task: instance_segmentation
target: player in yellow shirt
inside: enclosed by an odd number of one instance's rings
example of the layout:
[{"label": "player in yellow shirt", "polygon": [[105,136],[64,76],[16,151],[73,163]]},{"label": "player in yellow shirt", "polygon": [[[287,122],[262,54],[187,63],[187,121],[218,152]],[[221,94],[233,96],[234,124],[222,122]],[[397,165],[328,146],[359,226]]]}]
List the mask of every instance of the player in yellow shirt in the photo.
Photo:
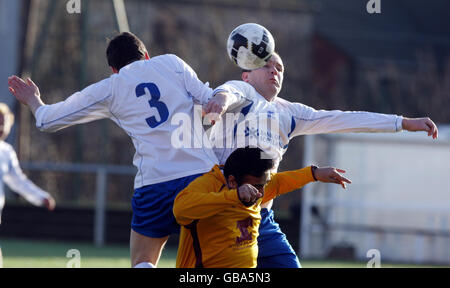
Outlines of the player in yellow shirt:
[{"label": "player in yellow shirt", "polygon": [[247,148],[236,149],[228,158],[223,168],[216,165],[211,171],[196,179],[187,187],[179,193],[174,202],[174,214],[178,223],[182,226],[180,236],[176,267],[181,268],[254,268],[257,264],[258,249],[257,242],[258,230],[261,218],[260,211],[260,204],[270,200],[282,194],[287,193],[302,187],[310,182],[318,181],[341,184],[345,189],[345,183],[352,183],[340,174],[346,171],[329,167],[321,168],[311,166],[299,170],[270,174],[271,170],[274,166],[274,160],[265,156],[260,148]]}]

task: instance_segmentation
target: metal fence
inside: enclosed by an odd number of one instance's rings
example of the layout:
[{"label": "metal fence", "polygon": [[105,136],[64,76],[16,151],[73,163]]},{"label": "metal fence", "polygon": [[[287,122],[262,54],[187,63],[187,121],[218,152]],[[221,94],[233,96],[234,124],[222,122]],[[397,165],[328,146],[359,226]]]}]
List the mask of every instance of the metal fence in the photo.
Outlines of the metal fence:
[{"label": "metal fence", "polygon": [[107,185],[108,177],[111,175],[136,175],[136,168],[132,166],[116,165],[87,164],[73,163],[24,163],[20,163],[23,169],[33,171],[52,171],[72,173],[90,173],[95,174],[96,179],[95,198],[95,208],[94,229],[93,233],[94,237],[93,241],[96,246],[103,246],[105,242],[105,232]]}]

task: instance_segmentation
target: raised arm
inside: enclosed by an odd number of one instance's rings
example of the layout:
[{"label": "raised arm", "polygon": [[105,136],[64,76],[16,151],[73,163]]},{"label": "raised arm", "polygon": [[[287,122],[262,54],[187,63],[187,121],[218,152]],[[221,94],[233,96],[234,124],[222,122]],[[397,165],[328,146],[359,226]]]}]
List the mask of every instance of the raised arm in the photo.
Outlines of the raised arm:
[{"label": "raised arm", "polygon": [[332,167],[326,167],[318,168],[315,166],[310,166],[298,170],[282,172],[274,174],[265,189],[265,193],[263,199],[263,203],[271,200],[278,196],[301,188],[311,182],[318,181],[326,183],[331,183],[340,184],[345,190],[346,186],[345,183],[351,183],[351,181],[340,174],[341,173],[345,173],[345,170],[339,169]]},{"label": "raised arm", "polygon": [[46,105],[41,99],[38,87],[29,78],[26,82],[16,76],[9,77],[9,89],[16,99],[30,108],[36,119],[36,125],[41,131],[53,132],[63,128],[78,124],[85,123],[99,119],[111,117],[111,113],[109,106],[112,97],[112,80],[109,78],[93,84],[80,91],[75,93],[63,101],[50,105]]},{"label": "raised arm", "polygon": [[[291,103],[287,104],[291,112],[294,126],[295,127],[291,134],[291,137],[308,134],[340,133],[357,132],[398,132],[402,130],[413,131],[424,131],[435,139],[438,135],[438,130],[435,124],[428,118],[406,118],[401,116],[361,111],[320,110],[316,110],[300,103]],[[288,103],[287,100],[284,104]]]},{"label": "raised arm", "polygon": [[30,108],[31,112],[35,115],[37,109],[45,104],[41,99],[40,91],[36,84],[29,78],[26,79],[26,82],[17,76],[14,75],[8,78],[9,90],[16,98],[20,102]]}]

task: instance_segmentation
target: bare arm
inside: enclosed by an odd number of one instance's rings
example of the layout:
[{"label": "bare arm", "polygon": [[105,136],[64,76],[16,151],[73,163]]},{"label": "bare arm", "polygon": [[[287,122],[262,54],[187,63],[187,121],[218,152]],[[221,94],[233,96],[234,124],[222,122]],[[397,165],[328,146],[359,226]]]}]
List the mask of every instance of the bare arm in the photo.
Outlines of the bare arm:
[{"label": "bare arm", "polygon": [[436,125],[431,119],[427,117],[421,118],[407,118],[403,117],[402,123],[402,127],[403,129],[411,132],[420,131],[424,131],[428,133],[428,136],[432,136],[433,140],[438,138],[438,129]]}]

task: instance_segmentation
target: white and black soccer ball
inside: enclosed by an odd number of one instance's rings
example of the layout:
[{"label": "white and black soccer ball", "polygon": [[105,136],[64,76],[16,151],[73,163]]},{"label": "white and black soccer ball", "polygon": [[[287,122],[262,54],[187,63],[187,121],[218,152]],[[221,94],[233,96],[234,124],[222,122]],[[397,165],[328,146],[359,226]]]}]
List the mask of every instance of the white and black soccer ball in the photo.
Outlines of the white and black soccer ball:
[{"label": "white and black soccer ball", "polygon": [[230,58],[236,65],[245,70],[251,70],[263,67],[271,56],[275,48],[275,42],[273,37],[269,31],[264,27],[255,23],[246,23],[235,28],[229,35],[227,43],[227,51]]}]

